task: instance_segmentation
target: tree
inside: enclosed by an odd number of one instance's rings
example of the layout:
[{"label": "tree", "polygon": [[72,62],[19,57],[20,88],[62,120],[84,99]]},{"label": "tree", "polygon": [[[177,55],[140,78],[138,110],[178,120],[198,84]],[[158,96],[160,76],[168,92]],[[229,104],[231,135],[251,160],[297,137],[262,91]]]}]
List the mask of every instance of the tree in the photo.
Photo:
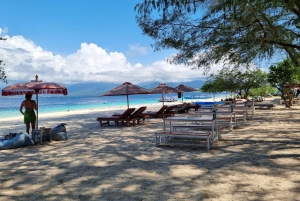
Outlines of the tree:
[{"label": "tree", "polygon": [[270,84],[266,84],[258,88],[256,88],[250,89],[249,94],[251,96],[269,96],[270,94],[274,94],[278,92],[277,88],[270,86]]},{"label": "tree", "polygon": [[180,63],[189,64],[199,67],[206,67],[213,63],[226,59],[231,64],[238,66],[241,64],[248,64],[256,60],[270,59],[279,52],[283,52],[289,56],[294,66],[300,66],[300,2],[299,0],[191,0],[145,0],[134,7],[137,12],[136,19],[144,34],[149,36],[155,40],[153,46],[155,51],[163,49],[174,48],[180,51],[169,60],[175,64]]},{"label": "tree", "polygon": [[[3,60],[0,60],[0,80],[2,80],[2,82],[7,83],[7,79],[4,68],[2,65]],[[6,38],[4,38],[0,37],[0,40],[6,40]]]},{"label": "tree", "polygon": [[224,67],[222,70],[215,74],[211,74],[208,78],[206,83],[202,86],[201,90],[205,92],[213,92],[234,91],[238,91],[238,95],[243,98],[248,99],[250,89],[259,88],[267,83],[267,73],[263,72],[257,67],[246,68],[242,69],[242,67],[238,68],[234,67]]},{"label": "tree", "polygon": [[296,68],[296,67],[292,65],[292,61],[289,59],[287,59],[275,65],[271,65],[269,68],[268,80],[271,84],[272,86],[277,88],[281,93],[281,98],[285,101],[286,107],[290,108],[292,104],[293,94],[293,89],[295,85],[295,84],[299,83],[300,79],[300,68]]}]

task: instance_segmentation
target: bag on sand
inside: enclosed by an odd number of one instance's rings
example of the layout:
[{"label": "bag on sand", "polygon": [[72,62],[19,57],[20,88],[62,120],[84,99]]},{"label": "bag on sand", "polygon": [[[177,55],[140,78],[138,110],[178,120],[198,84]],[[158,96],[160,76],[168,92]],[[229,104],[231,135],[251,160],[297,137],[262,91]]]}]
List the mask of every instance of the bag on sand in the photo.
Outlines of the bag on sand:
[{"label": "bag on sand", "polygon": [[0,150],[11,149],[16,148],[23,147],[31,145],[34,145],[34,143],[29,135],[25,132],[20,132],[22,133],[12,133],[15,134],[11,136],[15,136],[14,137],[7,139],[0,139]]},{"label": "bag on sand", "polygon": [[68,140],[68,137],[65,125],[67,124],[64,123],[60,123],[62,124],[59,124],[53,128],[52,129],[52,140],[60,141],[61,140]]}]

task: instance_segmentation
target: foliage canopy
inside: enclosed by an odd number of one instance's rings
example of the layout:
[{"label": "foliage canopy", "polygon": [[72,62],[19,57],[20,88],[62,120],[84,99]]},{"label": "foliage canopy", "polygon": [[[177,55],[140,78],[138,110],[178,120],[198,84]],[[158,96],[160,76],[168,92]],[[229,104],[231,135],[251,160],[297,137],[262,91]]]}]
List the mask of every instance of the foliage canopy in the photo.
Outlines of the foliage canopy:
[{"label": "foliage canopy", "polygon": [[244,64],[248,64],[256,60],[270,59],[278,52],[287,54],[295,66],[299,66],[300,42],[300,0],[189,0],[145,0],[134,7],[137,12],[136,19],[144,34],[148,35],[156,41],[153,45],[155,51],[163,49],[174,48],[180,51],[169,60],[174,63],[181,63],[193,65],[197,67],[206,67],[213,63],[226,59],[229,63],[237,65]]},{"label": "foliage canopy", "polygon": [[[293,90],[295,86],[295,84],[299,84],[300,80],[300,68],[295,68],[297,67],[293,66],[291,59],[287,59],[275,65],[271,65],[269,68],[268,80],[270,84],[274,87],[275,87],[281,92],[281,96],[283,100],[285,100],[286,104],[286,107],[290,107],[291,105],[292,100],[293,96]],[[286,100],[290,100],[287,102]]]},{"label": "foliage canopy", "polygon": [[243,69],[239,68],[225,67],[217,73],[211,75],[207,78],[207,82],[202,86],[201,90],[205,92],[213,92],[234,91],[238,91],[240,97],[247,99],[251,88],[252,89],[261,87],[267,84],[267,74],[256,67],[246,68]]}]

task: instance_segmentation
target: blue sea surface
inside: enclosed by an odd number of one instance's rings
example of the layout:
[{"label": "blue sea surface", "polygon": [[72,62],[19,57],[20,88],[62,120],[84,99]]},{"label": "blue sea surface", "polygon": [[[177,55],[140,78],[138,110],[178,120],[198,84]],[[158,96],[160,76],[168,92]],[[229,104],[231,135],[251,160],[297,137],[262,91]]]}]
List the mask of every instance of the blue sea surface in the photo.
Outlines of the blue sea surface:
[{"label": "blue sea surface", "polygon": [[[38,95],[38,104],[39,114],[50,113],[72,110],[97,109],[112,107],[127,106],[127,100],[126,96],[91,96],[87,97],[81,96],[73,96],[51,95]],[[20,116],[19,108],[21,103],[24,99],[24,96],[0,96],[0,119],[3,118]],[[154,103],[158,103],[157,99],[161,98],[163,94],[148,94],[144,95],[129,95],[129,106],[140,105],[149,105]],[[185,99],[184,96],[199,95],[208,95],[208,93],[189,92],[183,94],[183,101],[191,101],[191,99]],[[182,98],[177,98],[177,94],[165,94],[165,97],[170,97],[178,99],[177,104],[182,102]],[[226,93],[221,93],[217,94],[214,94],[214,98],[218,99],[226,97]],[[33,100],[37,100],[35,96],[33,96]]]}]

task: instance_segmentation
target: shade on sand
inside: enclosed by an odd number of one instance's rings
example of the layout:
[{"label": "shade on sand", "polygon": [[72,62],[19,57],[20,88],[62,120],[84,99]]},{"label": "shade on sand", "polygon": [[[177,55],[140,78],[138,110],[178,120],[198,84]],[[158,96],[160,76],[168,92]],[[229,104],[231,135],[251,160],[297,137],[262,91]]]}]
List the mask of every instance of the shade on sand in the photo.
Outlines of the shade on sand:
[{"label": "shade on sand", "polygon": [[176,87],[174,87],[178,90],[182,91],[181,94],[182,98],[182,103],[183,101],[183,94],[182,92],[187,92],[197,91],[197,89],[191,87],[181,84],[179,85]]},{"label": "shade on sand", "polygon": [[130,95],[139,94],[150,94],[152,93],[148,90],[136,85],[133,85],[133,84],[129,82],[126,82],[121,85],[101,95],[104,96],[111,96],[126,95],[127,97],[127,105],[129,109],[129,100],[128,96]]},{"label": "shade on sand", "polygon": [[[2,90],[2,96],[7,96],[24,95],[29,92],[33,93],[31,94],[36,94],[36,102],[38,107],[38,94],[60,94],[67,95],[67,88],[59,84],[50,82],[43,82],[42,80],[38,80],[38,75],[35,76],[36,79],[29,82],[14,84],[8,86],[3,89]],[[37,113],[36,128],[38,128],[38,110],[37,108]]]},{"label": "shade on sand", "polygon": [[[164,94],[169,93],[181,93],[181,91],[175,88],[168,86],[164,83],[162,83],[160,84],[156,87],[151,90],[152,93],[155,94],[161,93],[162,94],[162,98],[164,98]],[[164,106],[164,102],[163,100],[163,104]]]}]

